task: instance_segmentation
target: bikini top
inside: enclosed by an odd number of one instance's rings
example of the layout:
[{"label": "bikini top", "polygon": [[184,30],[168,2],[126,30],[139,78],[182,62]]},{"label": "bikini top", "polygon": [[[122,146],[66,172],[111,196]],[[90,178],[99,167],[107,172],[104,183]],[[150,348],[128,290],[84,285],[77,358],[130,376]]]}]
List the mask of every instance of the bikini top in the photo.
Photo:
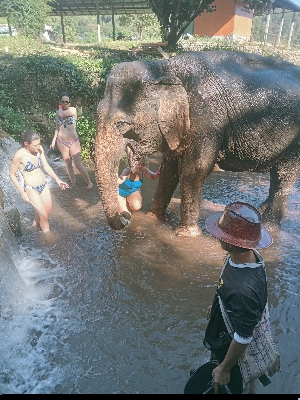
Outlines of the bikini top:
[{"label": "bikini top", "polygon": [[57,118],[58,125],[60,126],[64,125],[64,129],[68,125],[76,124],[76,119],[72,116],[67,117],[64,121],[59,115]]},{"label": "bikini top", "polygon": [[21,171],[30,172],[34,170],[42,167],[42,161],[40,157],[40,155],[38,152],[38,162],[36,166],[29,160],[29,156],[28,153],[24,147],[24,151],[25,157],[27,162],[23,170],[19,170]]},{"label": "bikini top", "polygon": [[143,182],[143,173],[142,171],[142,176],[140,180],[135,180],[127,179],[120,184],[119,187],[124,190],[134,189],[138,189],[142,186]]}]

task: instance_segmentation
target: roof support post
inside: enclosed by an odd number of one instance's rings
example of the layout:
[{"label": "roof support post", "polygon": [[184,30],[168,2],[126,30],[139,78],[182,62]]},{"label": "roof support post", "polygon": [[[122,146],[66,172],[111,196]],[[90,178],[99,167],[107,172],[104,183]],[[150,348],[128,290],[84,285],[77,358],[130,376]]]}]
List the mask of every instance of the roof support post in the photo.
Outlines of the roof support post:
[{"label": "roof support post", "polygon": [[65,33],[64,24],[63,15],[62,8],[60,5],[60,9],[61,25],[62,29],[63,41],[64,45],[66,42]]},{"label": "roof support post", "polygon": [[285,7],[282,9],[282,13],[281,20],[279,30],[276,41],[276,45],[279,45],[280,43],[281,36],[283,24],[284,21]]},{"label": "roof support post", "polygon": [[269,10],[266,23],[264,37],[264,45],[266,44],[268,36],[268,32],[270,23],[271,15],[272,6],[272,2],[270,0],[269,5]]},{"label": "roof support post", "polygon": [[115,38],[115,26],[114,11],[114,7],[112,7],[112,19],[113,33],[113,41],[117,40]]},{"label": "roof support post", "polygon": [[96,0],[96,4],[97,20],[97,25],[98,39],[98,43],[101,43],[101,38],[100,23],[99,6],[99,2],[100,1]]},{"label": "roof support post", "polygon": [[9,35],[12,36],[12,30],[9,17],[7,17],[8,26],[9,30]]},{"label": "roof support post", "polygon": [[296,12],[293,12],[293,15],[290,29],[288,41],[287,47],[290,48],[291,46],[291,42],[293,31],[295,20],[295,18]]}]

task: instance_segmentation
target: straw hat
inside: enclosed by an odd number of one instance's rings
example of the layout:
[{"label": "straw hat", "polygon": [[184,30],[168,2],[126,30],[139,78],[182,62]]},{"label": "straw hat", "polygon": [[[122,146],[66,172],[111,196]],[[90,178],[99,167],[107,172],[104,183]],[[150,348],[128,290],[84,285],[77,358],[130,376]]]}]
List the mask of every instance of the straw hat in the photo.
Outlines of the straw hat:
[{"label": "straw hat", "polygon": [[248,203],[238,202],[235,202],[228,204],[223,212],[218,212],[211,215],[206,219],[205,224],[207,230],[211,235],[220,240],[238,247],[249,249],[260,249],[268,247],[272,244],[273,240],[269,232],[261,223],[261,215],[258,209]]}]

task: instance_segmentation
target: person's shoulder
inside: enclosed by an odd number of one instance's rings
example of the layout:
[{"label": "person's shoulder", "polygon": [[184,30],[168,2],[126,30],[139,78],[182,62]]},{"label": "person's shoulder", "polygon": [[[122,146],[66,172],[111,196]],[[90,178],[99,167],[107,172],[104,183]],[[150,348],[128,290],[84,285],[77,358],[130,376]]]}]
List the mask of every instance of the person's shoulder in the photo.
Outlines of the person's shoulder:
[{"label": "person's shoulder", "polygon": [[14,156],[15,158],[22,159],[22,158],[24,155],[24,149],[23,147],[18,150],[16,152]]},{"label": "person's shoulder", "polygon": [[126,175],[130,174],[130,167],[127,167],[123,170],[122,174],[128,174]]}]

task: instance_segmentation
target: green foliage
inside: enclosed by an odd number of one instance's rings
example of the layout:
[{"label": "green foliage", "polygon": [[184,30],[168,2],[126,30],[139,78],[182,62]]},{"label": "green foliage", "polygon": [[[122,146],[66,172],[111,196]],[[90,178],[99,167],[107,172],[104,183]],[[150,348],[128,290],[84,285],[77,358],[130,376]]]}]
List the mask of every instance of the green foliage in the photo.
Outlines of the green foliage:
[{"label": "green foliage", "polygon": [[21,132],[24,130],[32,128],[33,127],[29,127],[28,120],[27,122],[25,114],[21,114],[14,111],[11,107],[7,106],[4,106],[0,105],[0,125],[3,130],[10,135],[17,141],[19,140]]},{"label": "green foliage", "polygon": [[[129,18],[134,17],[131,24],[124,23],[124,17],[126,21],[128,16],[120,15],[115,16],[115,27],[116,37],[118,33],[127,37],[138,37],[138,29],[142,29],[142,38],[147,41],[152,40],[160,40],[160,27],[155,15],[148,14],[146,15],[130,15]],[[64,17],[65,33],[66,41],[76,43],[92,43],[96,44],[98,41],[98,29],[96,16],[74,16],[70,17]],[[102,42],[113,38],[113,29],[111,16],[100,16],[100,34],[102,47],[104,47]],[[61,21],[59,17],[49,17],[49,22],[55,33],[55,38],[58,42],[62,42],[63,37],[62,36]],[[140,18],[143,21],[144,27],[137,23]]]},{"label": "green foliage", "polygon": [[[18,36],[14,37],[0,37],[0,106],[0,123],[5,131],[18,140],[21,131],[25,129],[34,128],[41,136],[46,145],[52,141],[55,125],[55,116],[61,94],[64,90],[70,95],[71,105],[77,107],[78,117],[78,131],[81,141],[83,157],[87,159],[93,156],[93,146],[96,129],[96,112],[99,101],[103,98],[107,77],[114,66],[120,62],[136,60],[137,56],[127,50],[132,47],[132,43],[108,40],[103,41],[102,46],[78,45],[75,54],[59,52],[66,49],[51,44]],[[143,59],[153,59],[149,54]],[[143,54],[138,57],[143,58]]]},{"label": "green foliage", "polygon": [[[268,11],[269,9],[269,5],[274,1],[270,0],[240,0],[243,2],[250,5],[249,6],[249,7],[254,10],[254,15],[256,16]],[[236,2],[237,2],[237,0],[233,0]]]},{"label": "green foliage", "polygon": [[160,29],[160,25],[157,18],[154,14],[145,14],[141,15],[137,14],[127,14],[119,16],[119,21],[119,26],[121,27],[125,26],[126,27],[133,27],[135,31],[132,36],[137,36],[138,39],[141,40],[143,39],[143,32],[148,29],[149,31],[156,32],[159,36]]},{"label": "green foliage", "polygon": [[80,141],[82,149],[81,156],[85,159],[93,158],[94,154],[94,146],[96,134],[96,119],[93,119],[89,117],[82,115],[77,120],[76,128]]},{"label": "green foliage", "polygon": [[[274,45],[279,31],[282,17],[282,9],[275,9],[274,12],[272,10],[270,17],[268,33],[267,38],[267,43]],[[252,34],[255,41],[263,43],[264,42],[265,30],[267,19],[267,14],[260,15],[262,16],[257,16],[253,19]],[[284,17],[284,22],[282,28],[280,43],[281,46],[287,46],[293,17],[293,12],[286,11]],[[294,17],[294,26],[291,43],[291,46],[295,48],[299,48],[300,42],[300,16],[297,12]]]},{"label": "green foliage", "polygon": [[50,11],[50,8],[47,4],[47,0],[4,0],[0,5],[0,11],[6,15],[10,23],[16,27],[20,34],[26,37],[36,38],[40,36],[44,29],[45,22]]}]

